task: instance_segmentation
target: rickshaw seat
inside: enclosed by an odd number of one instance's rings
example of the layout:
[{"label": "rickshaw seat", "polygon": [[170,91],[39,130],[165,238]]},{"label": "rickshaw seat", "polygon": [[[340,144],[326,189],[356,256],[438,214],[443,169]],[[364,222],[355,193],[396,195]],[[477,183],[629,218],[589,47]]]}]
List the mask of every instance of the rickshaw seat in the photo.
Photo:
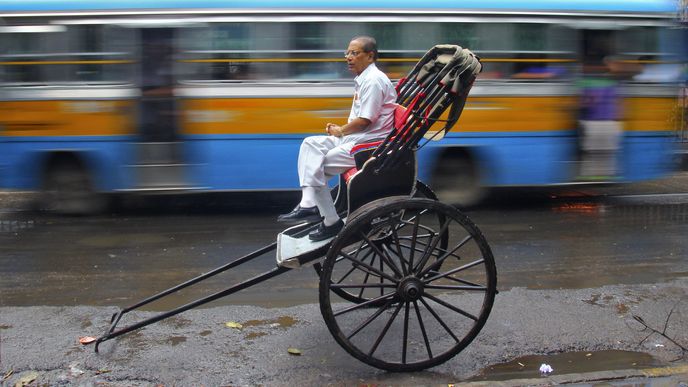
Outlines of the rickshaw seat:
[{"label": "rickshaw seat", "polygon": [[[343,173],[344,178],[348,182],[351,177],[355,174],[365,161],[369,158],[372,151],[378,147],[385,139],[369,142],[368,142],[355,145],[351,150],[350,153],[356,160],[356,166]],[[408,120],[411,110],[401,105],[397,104],[394,111],[394,122],[393,126],[396,130],[403,127]]]}]

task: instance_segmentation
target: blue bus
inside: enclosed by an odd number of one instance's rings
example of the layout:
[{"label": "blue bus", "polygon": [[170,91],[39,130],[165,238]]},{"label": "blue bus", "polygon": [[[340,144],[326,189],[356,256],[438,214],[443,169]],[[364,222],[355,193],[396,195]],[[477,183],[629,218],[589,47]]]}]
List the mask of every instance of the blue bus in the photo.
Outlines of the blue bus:
[{"label": "blue bus", "polygon": [[[443,201],[466,205],[478,202],[489,187],[584,183],[604,181],[631,182],[663,177],[673,172],[672,154],[676,146],[678,81],[687,41],[677,21],[677,6],[674,0],[471,0],[458,3],[449,0],[341,1],[296,0],[292,1],[180,0],[94,1],[0,0],[0,189],[42,191],[43,206],[61,213],[87,213],[98,209],[107,193],[298,190],[295,164],[301,140],[307,135],[322,134],[325,122],[346,122],[354,86],[342,54],[352,36],[364,34],[376,37],[380,51],[379,67],[395,82],[434,44],[459,44],[480,55],[485,69],[477,80],[459,123],[442,141],[431,142],[419,154],[418,177],[429,184]],[[623,127],[614,157],[617,169],[609,176],[587,176],[581,173],[579,79],[586,62],[605,56],[621,69],[617,84],[624,112]]]}]

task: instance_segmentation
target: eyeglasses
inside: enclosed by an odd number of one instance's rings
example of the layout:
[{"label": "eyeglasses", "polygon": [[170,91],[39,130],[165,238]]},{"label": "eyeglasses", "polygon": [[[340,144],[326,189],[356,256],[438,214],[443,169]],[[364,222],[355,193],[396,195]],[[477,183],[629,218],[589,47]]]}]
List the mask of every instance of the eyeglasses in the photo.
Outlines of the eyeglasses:
[{"label": "eyeglasses", "polygon": [[350,56],[354,56],[354,57],[363,52],[365,51],[357,51],[353,50],[355,51],[347,51],[344,53],[344,57],[347,58]]}]

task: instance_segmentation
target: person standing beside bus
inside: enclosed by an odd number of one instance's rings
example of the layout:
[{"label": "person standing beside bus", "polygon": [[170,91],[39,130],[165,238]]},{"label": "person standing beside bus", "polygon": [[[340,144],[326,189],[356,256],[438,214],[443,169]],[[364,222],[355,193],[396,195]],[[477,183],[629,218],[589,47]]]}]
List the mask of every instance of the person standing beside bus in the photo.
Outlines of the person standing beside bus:
[{"label": "person standing beside bus", "polygon": [[356,165],[350,151],[357,144],[379,139],[386,137],[392,129],[396,98],[396,91],[388,77],[375,64],[378,57],[377,44],[374,38],[367,36],[358,36],[351,40],[345,54],[348,68],[355,76],[354,80],[355,86],[352,107],[347,123],[342,126],[327,122],[325,129],[327,135],[310,136],[304,139],[300,148],[298,160],[298,171],[302,196],[298,205],[291,212],[278,216],[278,222],[294,224],[304,222],[314,222],[322,219],[317,229],[309,234],[309,239],[313,241],[321,241],[335,236],[342,229],[344,224],[337,214],[327,183],[329,179],[346,171]]},{"label": "person standing beside bus", "polygon": [[617,153],[620,147],[622,133],[623,131],[621,101],[617,94],[618,85],[617,74],[612,73],[614,58],[606,57],[598,64],[587,65],[584,70],[584,76],[581,82],[581,109],[580,124],[582,128],[582,144],[583,158],[580,170],[580,178],[589,179],[604,179],[615,178],[617,174]]}]

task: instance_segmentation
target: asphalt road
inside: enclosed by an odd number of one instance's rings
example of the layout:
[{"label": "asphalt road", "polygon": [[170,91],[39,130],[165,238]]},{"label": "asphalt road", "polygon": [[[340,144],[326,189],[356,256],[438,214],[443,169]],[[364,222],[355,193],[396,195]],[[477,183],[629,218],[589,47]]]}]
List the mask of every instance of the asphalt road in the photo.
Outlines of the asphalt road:
[{"label": "asphalt road", "polygon": [[[212,267],[213,259],[202,257],[217,254],[229,232],[217,232],[226,220],[224,216],[211,216],[175,202],[171,217],[167,206],[139,217],[137,206],[114,216],[87,220],[85,229],[68,221],[23,211],[26,197],[0,194],[2,270],[0,280],[0,377],[7,386],[33,378],[33,385],[100,385],[129,386],[178,385],[437,385],[506,377],[494,371],[501,362],[516,365],[507,378],[536,378],[543,382],[604,367],[621,370],[682,365],[688,362],[688,271],[688,174],[682,173],[670,179],[633,186],[582,187],[532,192],[498,192],[486,206],[468,211],[489,238],[496,256],[501,289],[486,326],[468,348],[444,364],[418,373],[384,373],[349,356],[331,337],[312,295],[318,291],[307,286],[310,296],[299,297],[303,278],[314,276],[310,268],[301,269],[290,282],[260,284],[238,304],[213,304],[210,308],[192,310],[136,332],[103,343],[99,354],[78,342],[81,336],[98,336],[107,329],[110,315],[119,307],[188,272],[190,267]],[[241,204],[221,203],[225,214],[237,212],[242,231],[232,237],[254,245],[269,223],[240,212]],[[159,222],[169,226],[130,242],[132,224],[139,230],[160,227]],[[75,258],[81,253],[104,260],[85,270]],[[289,206],[288,201],[275,207],[263,206],[266,219]],[[538,370],[542,362],[554,364],[554,374],[542,378]],[[155,312],[141,311],[127,317],[125,324]],[[141,270],[151,266],[147,277],[127,269],[133,266]],[[198,258],[191,262],[173,260],[178,256]],[[111,297],[102,302],[101,289],[109,290]],[[567,361],[557,360],[560,353],[573,354]],[[240,323],[242,328],[229,328],[227,322]],[[189,236],[189,229],[200,229],[199,235]],[[300,355],[289,354],[288,348],[298,348]],[[213,243],[199,243],[200,234]],[[113,277],[93,275],[99,270]],[[278,301],[256,303],[259,298]],[[279,293],[289,294],[280,301]]]}]

